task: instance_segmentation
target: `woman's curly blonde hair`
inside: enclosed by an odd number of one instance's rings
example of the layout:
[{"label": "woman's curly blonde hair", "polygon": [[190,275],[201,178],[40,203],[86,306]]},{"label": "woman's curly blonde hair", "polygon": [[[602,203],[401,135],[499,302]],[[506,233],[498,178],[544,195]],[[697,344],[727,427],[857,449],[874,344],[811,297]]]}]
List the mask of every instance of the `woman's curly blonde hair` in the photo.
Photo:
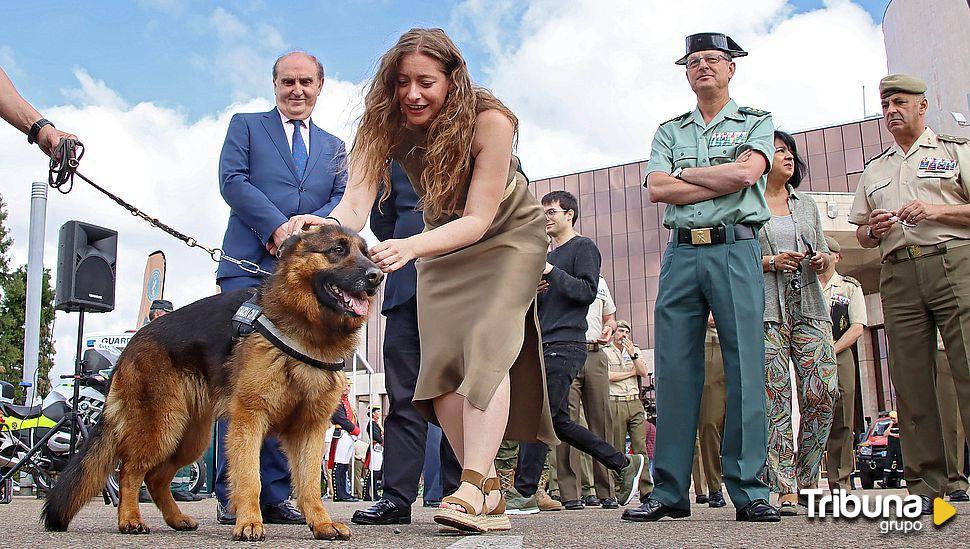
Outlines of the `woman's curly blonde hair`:
[{"label": "woman's curly blonde hair", "polygon": [[382,56],[379,66],[365,99],[365,107],[350,154],[350,164],[364,172],[364,180],[370,184],[383,184],[382,203],[390,194],[389,167],[391,157],[402,140],[405,119],[397,94],[398,63],[408,54],[421,53],[437,61],[450,80],[450,91],[439,113],[427,128],[426,168],[421,175],[420,186],[425,190],[421,205],[432,218],[439,216],[443,211],[456,209],[461,193],[456,191],[468,178],[471,167],[471,148],[477,113],[494,108],[509,117],[517,135],[518,121],[513,113],[487,90],[472,83],[466,63],[454,42],[440,29],[413,28],[402,35],[395,46]]}]

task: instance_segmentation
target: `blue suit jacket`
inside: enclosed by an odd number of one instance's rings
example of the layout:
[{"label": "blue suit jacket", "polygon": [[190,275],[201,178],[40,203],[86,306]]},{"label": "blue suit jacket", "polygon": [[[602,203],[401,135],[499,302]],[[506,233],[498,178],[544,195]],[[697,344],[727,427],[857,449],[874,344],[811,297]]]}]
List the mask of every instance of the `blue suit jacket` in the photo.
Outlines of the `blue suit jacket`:
[{"label": "blue suit jacket", "polygon": [[[321,216],[327,216],[338,203],[344,192],[347,178],[346,163],[346,149],[343,141],[310,122],[309,159],[303,177],[298,177],[278,110],[274,109],[265,113],[243,113],[232,116],[220,158],[219,179],[221,194],[232,209],[222,247],[226,254],[237,259],[248,259],[268,271],[274,270],[276,261],[265,248],[275,229],[295,215],[311,213]],[[222,261],[217,270],[217,279],[235,276],[253,276],[230,262]]]},{"label": "blue suit jacket", "polygon": [[[408,177],[397,162],[393,162],[391,169],[391,195],[380,207],[375,203],[370,220],[372,232],[382,241],[392,238],[406,238],[422,232],[425,228],[422,211],[418,209],[419,199]],[[389,311],[413,298],[416,293],[416,271],[413,260],[399,270],[390,273],[385,281],[382,314],[386,315]],[[379,192],[377,202],[383,192]]]}]

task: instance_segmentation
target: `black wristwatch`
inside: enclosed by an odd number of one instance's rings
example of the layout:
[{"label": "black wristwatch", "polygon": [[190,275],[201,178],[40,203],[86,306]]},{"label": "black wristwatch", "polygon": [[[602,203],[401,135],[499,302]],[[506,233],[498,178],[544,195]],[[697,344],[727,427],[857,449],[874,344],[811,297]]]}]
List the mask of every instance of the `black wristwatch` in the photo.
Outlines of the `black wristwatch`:
[{"label": "black wristwatch", "polygon": [[637,360],[639,357],[640,356],[639,353],[635,353],[635,354],[631,356],[632,361],[633,360]]},{"label": "black wristwatch", "polygon": [[29,144],[35,144],[37,141],[37,137],[41,129],[47,125],[54,126],[54,124],[45,118],[42,118],[33,123],[28,133],[27,139]]}]

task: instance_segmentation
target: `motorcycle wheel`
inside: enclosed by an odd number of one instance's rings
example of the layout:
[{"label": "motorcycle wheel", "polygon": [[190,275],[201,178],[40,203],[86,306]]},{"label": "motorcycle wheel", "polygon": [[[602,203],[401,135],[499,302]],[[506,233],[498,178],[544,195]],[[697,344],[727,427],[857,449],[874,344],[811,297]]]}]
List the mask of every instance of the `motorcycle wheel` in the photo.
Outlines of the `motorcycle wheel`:
[{"label": "motorcycle wheel", "polygon": [[39,492],[48,493],[52,487],[56,479],[51,477],[48,473],[34,470],[30,472],[36,487]]}]

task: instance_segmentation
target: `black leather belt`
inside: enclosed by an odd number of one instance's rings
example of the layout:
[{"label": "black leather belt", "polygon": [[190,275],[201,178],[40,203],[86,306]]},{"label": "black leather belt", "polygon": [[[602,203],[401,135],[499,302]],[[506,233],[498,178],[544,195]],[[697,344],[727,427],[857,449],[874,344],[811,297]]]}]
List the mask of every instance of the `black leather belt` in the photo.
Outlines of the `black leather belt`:
[{"label": "black leather belt", "polygon": [[670,236],[670,242],[676,242],[679,244],[689,244],[695,246],[717,244],[727,243],[729,231],[733,231],[735,241],[740,240],[746,240],[755,238],[757,234],[757,230],[750,226],[738,224],[738,225],[721,226],[708,228],[679,228],[671,229]]}]

